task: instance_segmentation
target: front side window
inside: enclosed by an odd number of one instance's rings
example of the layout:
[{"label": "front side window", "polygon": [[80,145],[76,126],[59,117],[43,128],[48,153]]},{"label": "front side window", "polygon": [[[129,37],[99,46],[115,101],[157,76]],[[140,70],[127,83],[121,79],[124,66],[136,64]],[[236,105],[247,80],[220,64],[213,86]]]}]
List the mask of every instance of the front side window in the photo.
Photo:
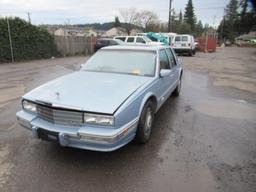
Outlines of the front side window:
[{"label": "front side window", "polygon": [[89,71],[116,73],[136,75],[145,76],[153,76],[155,75],[155,71],[156,53],[152,51],[125,50],[99,50],[95,55],[91,57],[87,63],[83,66],[82,70]]},{"label": "front side window", "polygon": [[169,58],[170,63],[172,67],[176,66],[176,63],[175,58],[173,54],[173,53],[170,48],[167,48],[166,51]]},{"label": "front side window", "polygon": [[170,69],[169,59],[167,55],[165,50],[160,50],[159,55],[160,65],[160,69]]}]

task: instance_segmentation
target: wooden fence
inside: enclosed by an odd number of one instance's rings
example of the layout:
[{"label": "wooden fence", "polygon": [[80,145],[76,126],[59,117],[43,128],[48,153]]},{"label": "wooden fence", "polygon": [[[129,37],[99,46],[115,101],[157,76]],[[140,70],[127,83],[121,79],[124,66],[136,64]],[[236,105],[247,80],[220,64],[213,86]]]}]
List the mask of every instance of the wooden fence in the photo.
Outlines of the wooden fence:
[{"label": "wooden fence", "polygon": [[94,37],[74,36],[54,36],[54,40],[57,47],[57,50],[64,56],[71,56],[81,54],[86,55],[93,54],[94,52],[94,47],[96,40],[96,38]]}]

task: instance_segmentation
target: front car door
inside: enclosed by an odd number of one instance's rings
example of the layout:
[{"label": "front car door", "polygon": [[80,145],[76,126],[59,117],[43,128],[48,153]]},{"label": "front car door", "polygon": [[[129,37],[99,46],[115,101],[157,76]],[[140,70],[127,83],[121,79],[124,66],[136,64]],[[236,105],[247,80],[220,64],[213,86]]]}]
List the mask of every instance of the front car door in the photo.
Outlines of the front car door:
[{"label": "front car door", "polygon": [[174,52],[171,48],[166,48],[166,50],[170,63],[172,67],[172,74],[174,75],[173,82],[174,86],[173,84],[173,89],[175,88],[178,82],[180,75],[180,67],[177,63],[177,59]]},{"label": "front car door", "polygon": [[166,50],[165,49],[161,49],[160,51],[159,49],[159,65],[160,69],[159,72],[162,69],[167,69],[171,70],[171,74],[169,76],[163,77],[159,77],[159,95],[158,100],[159,98],[159,103],[161,106],[164,102],[170,95],[173,89],[173,84],[175,79],[174,76],[171,63]]}]

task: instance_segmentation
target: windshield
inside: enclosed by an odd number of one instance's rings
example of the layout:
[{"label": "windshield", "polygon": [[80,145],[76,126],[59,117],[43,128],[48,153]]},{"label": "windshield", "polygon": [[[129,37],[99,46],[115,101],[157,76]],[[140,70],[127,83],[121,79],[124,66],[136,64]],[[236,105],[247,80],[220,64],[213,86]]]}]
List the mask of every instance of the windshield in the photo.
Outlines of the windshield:
[{"label": "windshield", "polygon": [[82,70],[89,71],[106,72],[119,73],[136,75],[147,76],[154,76],[155,72],[156,53],[154,52],[147,51],[129,50],[101,50],[95,54],[83,67]]}]

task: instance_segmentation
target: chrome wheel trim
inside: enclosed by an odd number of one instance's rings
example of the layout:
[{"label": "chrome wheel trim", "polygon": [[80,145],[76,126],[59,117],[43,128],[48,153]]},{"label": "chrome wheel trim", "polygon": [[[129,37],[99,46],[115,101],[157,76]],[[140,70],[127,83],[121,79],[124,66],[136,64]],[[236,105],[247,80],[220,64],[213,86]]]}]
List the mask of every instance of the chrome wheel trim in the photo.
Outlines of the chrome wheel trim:
[{"label": "chrome wheel trim", "polygon": [[145,123],[144,132],[146,136],[150,135],[151,130],[153,122],[153,116],[151,111],[149,107],[147,110],[147,111],[145,119]]},{"label": "chrome wheel trim", "polygon": [[181,88],[181,79],[179,79],[178,88],[178,92],[180,92]]}]

